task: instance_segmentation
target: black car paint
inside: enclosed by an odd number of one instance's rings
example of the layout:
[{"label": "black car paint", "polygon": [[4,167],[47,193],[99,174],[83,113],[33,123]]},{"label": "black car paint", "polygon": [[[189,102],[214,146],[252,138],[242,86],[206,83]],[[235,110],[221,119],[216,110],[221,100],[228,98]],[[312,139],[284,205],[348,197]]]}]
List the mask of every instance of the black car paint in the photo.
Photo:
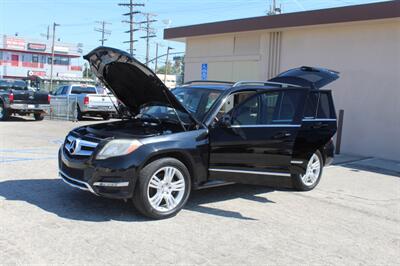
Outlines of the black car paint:
[{"label": "black car paint", "polygon": [[[313,122],[301,121],[301,115],[297,114],[294,122],[303,124],[297,133],[293,131],[297,128],[266,128],[262,130],[255,128],[249,129],[245,134],[250,135],[258,140],[249,150],[249,143],[244,137],[240,145],[241,134],[234,129],[213,125],[206,121],[212,121],[213,111],[221,105],[230,94],[254,89],[250,87],[230,88],[223,92],[223,97],[219,98],[212,109],[204,120],[208,128],[201,128],[196,130],[184,131],[174,128],[178,132],[161,135],[155,127],[146,133],[142,132],[135,132],[129,133],[121,129],[133,122],[129,120],[107,123],[103,123],[76,129],[71,133],[83,139],[86,137],[77,133],[83,129],[88,133],[102,139],[91,157],[85,160],[76,159],[69,155],[67,150],[62,146],[59,153],[60,169],[68,173],[69,169],[80,169],[77,177],[91,185],[96,193],[106,197],[124,199],[132,196],[139,171],[148,163],[158,158],[168,156],[178,158],[189,168],[193,180],[192,184],[194,189],[201,187],[204,183],[213,179],[254,184],[264,184],[269,185],[280,184],[285,177],[259,175],[215,173],[209,172],[209,168],[216,167],[231,167],[236,163],[235,169],[252,169],[258,171],[266,170],[278,173],[304,173],[306,168],[306,161],[316,149],[320,149],[326,163],[330,162],[333,156],[333,146],[330,140],[335,131],[336,121],[327,121],[323,123],[328,125],[329,132],[326,132],[317,138],[310,128],[321,122]],[[131,154],[102,160],[96,160],[96,155],[108,140],[117,138],[137,138],[144,144]],[[110,180],[111,177],[114,181],[129,180],[129,188],[99,188],[92,186],[94,182]],[[282,133],[282,131],[291,133],[290,138],[273,139],[274,135]],[[302,165],[291,165],[290,162],[293,158],[306,160]],[[276,88],[261,87],[256,89],[259,92],[277,90]],[[221,134],[223,143],[219,142],[214,136],[219,132],[226,132]],[[234,154],[229,150],[231,145],[236,145]],[[120,128],[115,131],[109,130],[114,128]],[[271,154],[264,154],[266,149]],[[258,150],[261,146],[265,151]],[[290,151],[293,145],[293,153]]]},{"label": "black car paint", "polygon": [[[300,106],[304,106],[305,97],[314,89],[311,85],[301,89],[294,79],[294,87],[278,89],[274,86],[227,86],[221,89],[222,93],[205,115],[203,121],[196,121],[197,126],[183,129],[166,122],[158,126],[142,119],[104,123],[78,128],[68,133],[84,140],[90,140],[99,143],[92,155],[87,158],[71,156],[63,144],[59,151],[59,167],[61,172],[78,180],[87,183],[94,193],[106,197],[124,199],[131,198],[141,169],[150,162],[161,157],[173,157],[183,162],[190,171],[193,189],[199,188],[208,181],[218,179],[243,183],[262,184],[269,184],[268,179],[281,180],[291,174],[300,174],[305,172],[308,159],[318,149],[323,155],[325,164],[331,163],[334,147],[331,139],[336,131],[336,120],[303,120],[303,110],[299,108],[292,123],[296,126],[283,126],[259,128],[232,128],[214,120],[218,111],[230,95],[238,92],[253,91],[259,93],[284,90],[299,90],[303,95]],[[136,102],[128,99],[137,95],[146,94],[145,88],[149,88],[154,95],[141,96],[141,103],[144,104],[149,100],[161,101],[182,111],[189,113],[171,93],[166,91],[161,81],[147,68],[126,54],[115,49],[101,47],[96,49],[86,57],[99,76],[117,96],[126,97],[120,100],[133,112],[138,112],[139,107]],[[143,145],[130,154],[101,160],[96,160],[96,155],[108,141],[119,138],[139,139]],[[123,79],[123,76],[115,72],[110,76],[106,69],[108,63],[112,64],[118,59],[118,70],[124,69],[120,64],[124,61],[134,68],[135,77],[146,80],[139,83],[145,87],[143,88],[126,83],[127,91],[123,91],[119,79]],[[121,180],[129,182],[129,186],[122,188],[93,186],[96,181],[111,182]],[[238,172],[225,173],[209,171],[209,168],[232,168]],[[101,63],[99,57],[112,51],[114,59]],[[244,170],[256,172],[250,175],[239,172]],[[292,164],[291,160],[301,160],[302,164]],[[262,174],[263,170],[271,173],[270,178]],[[211,85],[204,85],[203,88],[216,89]],[[126,71],[122,71],[126,75],[130,74]],[[136,124],[138,129],[134,130]],[[118,56],[119,51],[122,56]],[[140,69],[145,71],[140,73]]]},{"label": "black car paint", "polygon": [[[0,80],[0,82],[3,81],[2,86],[0,84],[0,104],[3,104],[3,108],[10,114],[16,113],[20,114],[39,113],[43,112],[46,110],[38,108],[32,109],[28,108],[22,109],[13,109],[13,104],[19,104],[34,105],[38,107],[49,104],[48,97],[49,94],[47,92],[33,91],[28,89],[26,84],[23,80],[17,82],[13,81],[4,80]],[[12,102],[10,100],[10,94],[12,94],[14,98]],[[14,86],[14,82],[16,85]]]}]

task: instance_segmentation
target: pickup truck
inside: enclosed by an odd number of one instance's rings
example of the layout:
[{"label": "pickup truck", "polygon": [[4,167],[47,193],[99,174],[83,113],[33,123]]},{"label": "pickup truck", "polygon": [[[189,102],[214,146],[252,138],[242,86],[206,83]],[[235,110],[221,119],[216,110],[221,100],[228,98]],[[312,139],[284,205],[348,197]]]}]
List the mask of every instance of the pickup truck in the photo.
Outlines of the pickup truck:
[{"label": "pickup truck", "polygon": [[9,119],[11,115],[16,114],[22,115],[26,115],[33,114],[36,121],[37,120],[43,120],[45,114],[49,108],[50,98],[49,94],[46,92],[42,92],[29,89],[26,82],[22,80],[0,79],[0,121],[4,121]]},{"label": "pickup truck", "polygon": [[116,110],[114,106],[116,106],[116,100],[114,96],[107,93],[107,91],[101,90],[94,86],[82,84],[71,84],[59,87],[52,96],[51,104],[53,108],[53,106],[57,105],[61,107],[67,108],[67,111],[76,114],[77,120],[81,120],[85,116],[101,116],[104,120],[108,120],[110,117],[110,115],[116,113]]}]

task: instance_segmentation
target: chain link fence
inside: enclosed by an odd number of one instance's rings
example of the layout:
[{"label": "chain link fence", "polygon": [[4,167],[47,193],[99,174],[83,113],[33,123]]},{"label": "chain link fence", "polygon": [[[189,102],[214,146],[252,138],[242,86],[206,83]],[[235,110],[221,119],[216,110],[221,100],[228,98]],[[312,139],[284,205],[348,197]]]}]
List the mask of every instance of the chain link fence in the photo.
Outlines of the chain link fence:
[{"label": "chain link fence", "polygon": [[65,96],[52,96],[50,102],[50,109],[46,115],[46,118],[52,120],[60,120],[73,121],[77,121],[78,111],[78,101],[77,97]]}]

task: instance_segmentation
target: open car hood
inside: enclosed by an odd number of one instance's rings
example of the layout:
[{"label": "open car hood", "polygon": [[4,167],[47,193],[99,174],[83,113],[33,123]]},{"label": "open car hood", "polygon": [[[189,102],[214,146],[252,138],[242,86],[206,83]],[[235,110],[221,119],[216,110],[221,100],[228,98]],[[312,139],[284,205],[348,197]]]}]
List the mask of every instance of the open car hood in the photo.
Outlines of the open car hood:
[{"label": "open car hood", "polygon": [[271,79],[268,81],[286,83],[296,85],[303,87],[309,87],[313,89],[319,89],[328,84],[334,81],[339,78],[339,72],[323,68],[312,67],[306,66],[302,66],[302,67],[291,69],[282,73]]},{"label": "open car hood", "polygon": [[187,113],[195,121],[194,117],[189,113],[179,101],[156,75],[153,71],[126,52],[117,49],[106,47],[98,47],[83,57],[90,63],[92,71],[125,106],[134,114],[138,114],[141,106],[153,103],[158,103],[169,106],[178,110]]}]

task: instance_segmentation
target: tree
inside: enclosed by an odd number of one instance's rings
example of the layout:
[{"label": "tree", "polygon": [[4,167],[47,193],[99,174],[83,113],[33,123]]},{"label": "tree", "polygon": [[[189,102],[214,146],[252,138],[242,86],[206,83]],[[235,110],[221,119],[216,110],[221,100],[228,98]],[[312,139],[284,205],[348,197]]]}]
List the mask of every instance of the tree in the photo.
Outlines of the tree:
[{"label": "tree", "polygon": [[84,65],[83,73],[83,77],[85,78],[89,78],[94,79],[95,77],[95,76],[90,68],[86,62]]}]

